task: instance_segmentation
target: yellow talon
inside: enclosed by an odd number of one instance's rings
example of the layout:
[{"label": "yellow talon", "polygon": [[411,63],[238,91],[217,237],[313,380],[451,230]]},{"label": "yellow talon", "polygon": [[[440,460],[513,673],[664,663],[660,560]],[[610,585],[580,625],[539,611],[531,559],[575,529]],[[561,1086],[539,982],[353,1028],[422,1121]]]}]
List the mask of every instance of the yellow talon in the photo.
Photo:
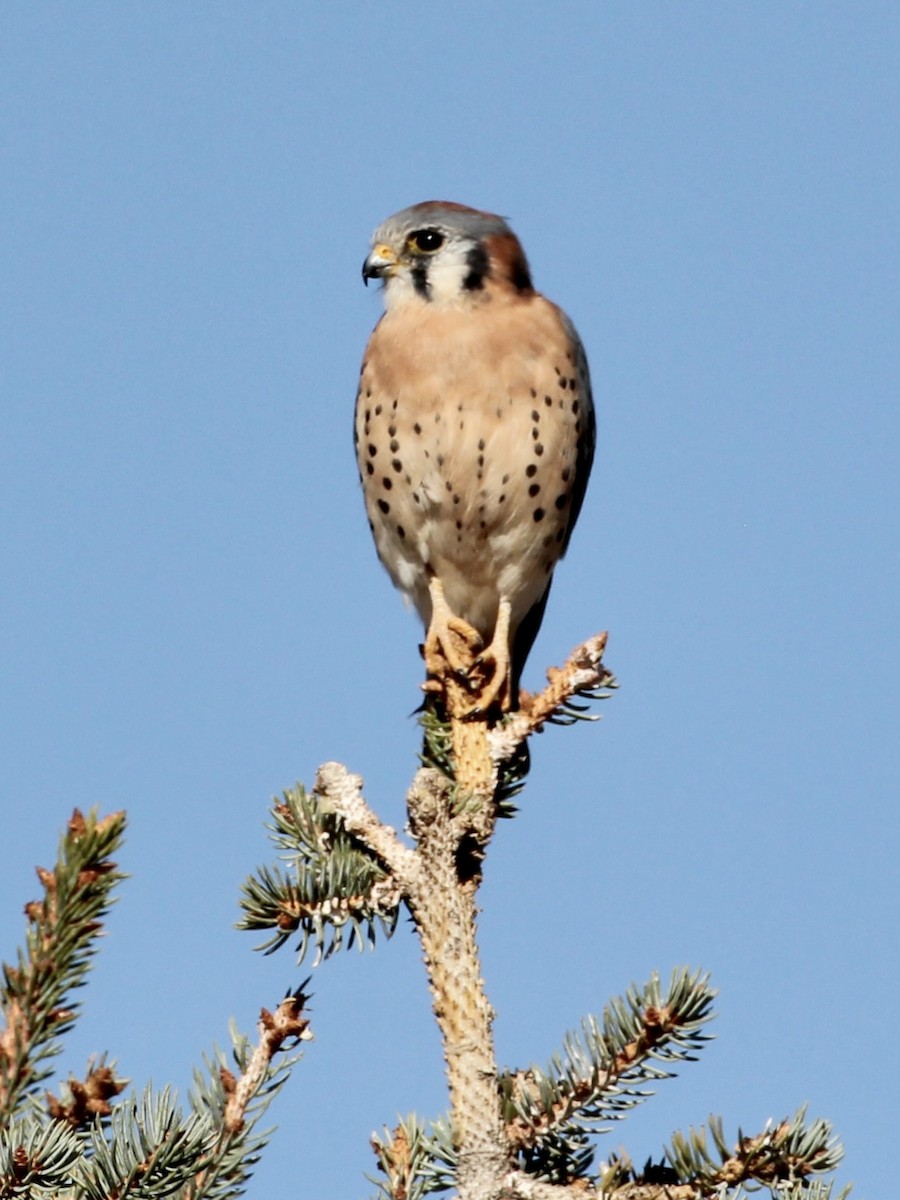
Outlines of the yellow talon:
[{"label": "yellow talon", "polygon": [[[432,603],[432,614],[424,645],[424,658],[429,679],[423,687],[430,692],[446,690],[448,670],[457,686],[454,706],[459,716],[478,717],[497,704],[503,712],[509,710],[511,698],[511,670],[509,644],[510,604],[504,597],[499,604],[496,626],[491,643],[483,648],[483,639],[473,627],[453,614],[447,603],[439,580],[432,578],[429,589]],[[460,689],[469,694],[461,697]]]}]

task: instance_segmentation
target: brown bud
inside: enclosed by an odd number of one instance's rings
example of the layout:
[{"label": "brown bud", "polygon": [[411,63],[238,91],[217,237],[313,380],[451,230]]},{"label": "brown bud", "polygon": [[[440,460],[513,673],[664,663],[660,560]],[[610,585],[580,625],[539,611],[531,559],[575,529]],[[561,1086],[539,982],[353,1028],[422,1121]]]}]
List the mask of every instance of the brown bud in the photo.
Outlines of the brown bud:
[{"label": "brown bud", "polygon": [[69,834],[73,840],[77,840],[86,833],[87,823],[82,813],[76,806],[68,822],[67,828]]}]

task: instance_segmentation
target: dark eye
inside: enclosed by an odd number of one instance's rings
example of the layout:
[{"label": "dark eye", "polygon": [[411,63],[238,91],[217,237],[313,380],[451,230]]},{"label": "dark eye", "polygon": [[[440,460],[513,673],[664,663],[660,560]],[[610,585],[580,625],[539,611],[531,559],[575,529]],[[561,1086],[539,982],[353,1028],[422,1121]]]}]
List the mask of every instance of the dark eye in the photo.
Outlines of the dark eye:
[{"label": "dark eye", "polygon": [[444,235],[435,229],[426,228],[412,232],[408,239],[408,246],[422,253],[432,253],[438,250],[444,243],[445,239]]}]

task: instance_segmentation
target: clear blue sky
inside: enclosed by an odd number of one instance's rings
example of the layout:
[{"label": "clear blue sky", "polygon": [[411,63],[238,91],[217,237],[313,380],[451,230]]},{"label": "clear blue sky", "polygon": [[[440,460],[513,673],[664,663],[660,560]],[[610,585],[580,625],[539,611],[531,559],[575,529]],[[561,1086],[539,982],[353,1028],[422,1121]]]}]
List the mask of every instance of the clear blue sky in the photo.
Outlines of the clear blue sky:
[{"label": "clear blue sky", "polygon": [[[601,429],[595,477],[525,682],[601,627],[622,686],[599,726],[551,731],[538,740],[520,819],[501,828],[487,864],[482,932],[502,1062],[544,1061],[568,1027],[634,980],[685,962],[710,969],[721,991],[715,1043],[605,1142],[655,1154],[672,1129],[723,1111],[731,1135],[808,1103],[842,1132],[860,1198],[896,1191],[898,833],[898,390],[900,9],[895,2],[640,3],[563,0],[558,3],[92,3],[4,4],[0,18],[2,341],[0,345],[0,525],[2,529],[0,793],[4,822],[0,954],[9,959],[22,932],[21,910],[72,806],[129,809],[126,884],[63,1067],[79,1072],[88,1053],[107,1047],[134,1081],[189,1083],[191,1067],[233,1014],[244,1027],[305,975],[286,951],[266,961],[234,929],[239,881],[270,854],[263,826],[271,796],[334,757],[366,776],[369,800],[396,825],[415,758],[419,630],[375,560],[351,455],[351,411],[361,350],[381,304],[358,274],[372,228],[394,210],[424,198],[449,198],[507,214],[526,246],[538,285],[572,314],[590,355]],[[249,1193],[270,1198],[368,1195],[369,1133],[412,1108],[429,1117],[446,1107],[438,1045],[415,943],[404,925],[391,944],[325,964],[313,980],[315,1041],[273,1114],[281,1129]]]}]

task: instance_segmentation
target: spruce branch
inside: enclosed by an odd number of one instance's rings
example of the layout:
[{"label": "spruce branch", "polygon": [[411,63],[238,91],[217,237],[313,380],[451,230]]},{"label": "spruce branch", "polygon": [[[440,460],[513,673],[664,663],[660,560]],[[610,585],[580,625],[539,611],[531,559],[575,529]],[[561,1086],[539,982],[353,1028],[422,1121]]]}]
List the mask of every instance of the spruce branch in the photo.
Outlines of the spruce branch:
[{"label": "spruce branch", "polygon": [[83,1080],[71,1076],[65,1083],[60,1098],[49,1091],[46,1095],[47,1112],[53,1120],[67,1123],[74,1129],[85,1129],[92,1125],[96,1118],[106,1118],[112,1114],[112,1102],[127,1086],[129,1081],[118,1077],[115,1063],[107,1063],[105,1054],[89,1061]]},{"label": "spruce branch", "polygon": [[674,971],[665,996],[655,973],[641,989],[633,985],[624,996],[608,1002],[601,1021],[586,1017],[579,1032],[566,1035],[562,1052],[554,1055],[547,1068],[505,1073],[499,1076],[508,1135],[522,1167],[530,1173],[562,1184],[587,1175],[593,1156],[588,1137],[652,1094],[646,1085],[673,1076],[667,1064],[693,1058],[709,1036],[700,1031],[711,1018],[715,993],[704,974],[683,969]]},{"label": "spruce branch", "polygon": [[561,668],[552,667],[547,670],[548,685],[537,694],[522,693],[519,709],[489,731],[488,739],[492,761],[501,763],[512,759],[519,747],[533,734],[541,732],[548,723],[566,725],[581,720],[598,720],[599,716],[586,714],[586,702],[608,698],[618,685],[614,675],[602,662],[608,638],[605,632],[589,639],[575,648]]},{"label": "spruce branch", "polygon": [[[311,1036],[303,1011],[306,997],[300,990],[287,996],[273,1013],[262,1009],[256,1045],[233,1029],[231,1064],[219,1050],[205,1060],[205,1071],[195,1071],[190,1114],[183,1115],[170,1088],[158,1093],[148,1086],[139,1099],[131,1095],[112,1107],[106,1103],[90,1121],[76,1089],[71,1109],[63,1104],[47,1113],[33,1103],[29,1112],[0,1134],[0,1199],[68,1195],[74,1200],[148,1200],[175,1195],[180,1200],[232,1200],[242,1194],[252,1170],[274,1131],[257,1129],[260,1119],[283,1086],[299,1056],[289,1049]],[[92,1077],[108,1081],[97,1089],[103,1095],[120,1086],[112,1067],[95,1069]]]},{"label": "spruce branch", "polygon": [[[578,1033],[567,1034],[563,1048],[545,1069],[501,1073],[497,1081],[504,1123],[504,1139],[515,1167],[505,1175],[505,1188],[514,1196],[584,1195],[593,1190],[589,1174],[594,1159],[593,1135],[651,1094],[644,1085],[672,1076],[668,1063],[692,1058],[708,1038],[701,1030],[710,1018],[714,992],[704,974],[681,969],[674,972],[665,994],[655,974],[641,989],[635,986],[607,1005],[601,1021],[587,1017]],[[450,1187],[459,1161],[449,1122],[437,1121],[427,1129],[411,1116],[384,1139],[372,1139],[385,1180],[378,1185],[389,1200],[423,1196]],[[534,1186],[538,1180],[553,1192]]]},{"label": "spruce branch", "polygon": [[445,1122],[437,1122],[428,1131],[414,1114],[399,1122],[393,1130],[385,1129],[383,1138],[373,1133],[371,1142],[383,1180],[370,1177],[371,1181],[377,1183],[379,1195],[384,1200],[421,1200],[430,1194],[449,1190],[454,1185],[457,1160],[449,1125]]},{"label": "spruce branch", "polygon": [[326,808],[330,807],[339,815],[347,831],[363,845],[401,882],[413,867],[414,853],[401,842],[394,830],[381,822],[365,801],[362,792],[363,782],[361,776],[353,775],[340,763],[330,762],[322,765],[317,772],[315,793]]},{"label": "spruce branch", "polygon": [[232,1200],[241,1194],[273,1131],[257,1129],[259,1121],[284,1084],[300,1055],[289,1053],[292,1046],[311,1037],[304,1011],[306,997],[301,989],[287,996],[273,1012],[262,1009],[256,1045],[232,1028],[231,1064],[218,1049],[205,1059],[203,1071],[195,1069],[188,1116],[182,1115],[169,1088],[158,1094],[148,1087],[139,1100],[131,1097],[117,1105],[106,1123],[95,1118],[69,1180],[76,1196],[91,1200],[122,1200],[129,1196],[148,1200],[177,1194],[178,1200]]},{"label": "spruce branch", "polygon": [[194,1113],[184,1117],[175,1102],[173,1092],[168,1088],[157,1094],[149,1085],[139,1099],[131,1098],[115,1107],[107,1129],[96,1123],[89,1133],[86,1155],[80,1159],[75,1169],[76,1195],[87,1200],[126,1200],[131,1197],[149,1200],[169,1196],[187,1185],[208,1162],[215,1143],[216,1133],[208,1116]]},{"label": "spruce branch", "polygon": [[[270,948],[282,945],[290,929],[302,928],[301,954],[310,935],[316,938],[322,958],[338,945],[344,922],[355,917],[371,921],[378,915],[396,920],[399,903],[405,900],[420,936],[434,1000],[434,1010],[442,1033],[454,1116],[454,1139],[460,1153],[460,1177],[466,1179],[467,1194],[474,1196],[507,1165],[508,1152],[503,1143],[496,1066],[490,1029],[493,1014],[484,992],[475,938],[475,881],[469,857],[460,853],[469,826],[452,801],[450,783],[437,770],[419,770],[409,793],[410,828],[418,843],[414,850],[403,845],[393,830],[379,821],[362,796],[362,781],[339,764],[329,762],[319,770],[315,789],[309,796],[298,787],[276,806],[274,835],[281,849],[294,857],[291,879],[272,872],[261,872],[244,887],[242,928],[277,927]],[[370,901],[377,887],[390,896],[390,910],[376,910]],[[347,915],[349,902],[368,907]],[[334,926],[330,943],[325,940],[326,921]]]},{"label": "spruce branch", "polygon": [[289,1048],[310,1037],[302,988],[287,996],[273,1013],[263,1008],[256,1045],[232,1031],[232,1067],[219,1052],[206,1061],[207,1073],[196,1072],[190,1114],[183,1116],[170,1089],[117,1099],[128,1084],[103,1054],[89,1062],[83,1078],[70,1077],[57,1094],[47,1092],[42,1104],[35,1093],[38,1083],[50,1073],[43,1061],[60,1050],[57,1040],[78,1015],[74,1005],[63,1008],[68,990],[80,985],[90,965],[113,886],[122,878],[109,857],[122,841],[124,814],[99,819],[93,811],[86,818],[76,810],[67,827],[54,870],[38,870],[45,896],[25,906],[30,927],[16,967],[4,967],[3,1012],[7,1023],[0,1033],[0,1081],[5,1110],[0,1110],[0,1200],[57,1197],[67,1200],[148,1200],[175,1195],[180,1200],[230,1200],[240,1194],[272,1131],[257,1131],[258,1121],[284,1083],[298,1057]]},{"label": "spruce branch", "polygon": [[709,1194],[722,1185],[757,1184],[768,1186],[775,1193],[786,1187],[803,1186],[811,1175],[833,1172],[841,1161],[843,1153],[829,1122],[819,1118],[807,1123],[805,1105],[792,1116],[779,1122],[769,1121],[760,1134],[749,1136],[739,1132],[736,1144],[730,1148],[724,1137],[721,1118],[710,1117],[708,1126],[674,1134],[666,1155],[680,1179],[693,1182]]},{"label": "spruce branch", "polygon": [[223,1080],[228,1099],[224,1114],[224,1127],[230,1133],[239,1133],[244,1127],[251,1102],[259,1094],[261,1086],[270,1078],[272,1061],[287,1041],[296,1042],[312,1039],[308,1020],[303,1014],[307,998],[301,988],[284,999],[272,1014],[267,1008],[262,1008],[258,1027],[259,1039],[255,1048],[243,1067],[242,1072],[232,1088],[229,1081]]},{"label": "spruce branch", "polygon": [[116,813],[101,819],[93,809],[86,817],[76,808],[62,838],[54,869],[37,868],[44,896],[25,905],[27,924],[25,946],[18,953],[16,967],[3,963],[3,982],[0,994],[0,1121],[7,1120],[50,1073],[46,1061],[61,1051],[60,1037],[73,1026],[80,1010],[69,994],[84,981],[115,886],[124,878],[110,857],[121,846],[125,825],[124,813]]},{"label": "spruce branch", "polygon": [[[298,960],[302,961],[311,943],[315,947],[317,963],[344,946],[374,944],[378,927],[389,937],[396,926],[400,899],[399,887],[384,859],[349,828],[332,795],[320,787],[309,794],[299,784],[274,803],[271,834],[290,870],[263,867],[243,885],[241,905],[244,914],[237,927],[246,930],[273,930],[272,935],[260,948],[271,954],[299,931],[301,937],[297,947]],[[381,840],[383,849],[393,835],[390,849],[403,846],[385,826],[385,834]]]},{"label": "spruce branch", "polygon": [[593,1176],[596,1136],[652,1093],[649,1085],[673,1076],[676,1063],[693,1060],[706,1041],[714,993],[705,974],[680,968],[663,989],[657,976],[608,1003],[600,1019],[587,1017],[545,1068],[498,1072],[493,1040],[493,1015],[481,973],[476,934],[477,897],[484,855],[498,817],[514,814],[510,799],[528,772],[527,740],[550,723],[567,725],[585,717],[585,702],[608,696],[616,681],[602,663],[605,633],[577,647],[562,668],[548,671],[548,686],[536,696],[524,696],[522,711],[501,717],[450,669],[432,669],[422,719],[425,734],[422,761],[407,794],[409,846],[368,807],[361,779],[336,762],[322,765],[310,795],[297,788],[276,806],[274,834],[291,872],[263,871],[245,887],[243,928],[276,928],[272,949],[299,927],[305,943],[315,937],[320,959],[338,947],[344,925],[357,932],[377,918],[395,923],[401,903],[407,906],[420,940],[447,1067],[451,1116],[426,1127],[413,1115],[371,1140],[381,1175],[376,1181],[383,1200],[417,1200],[455,1188],[459,1200],[735,1200],[763,1187],[779,1200],[832,1200],[832,1184],[812,1176],[833,1170],[841,1152],[826,1122],[805,1123],[803,1114],[728,1148],[715,1118],[706,1129],[675,1136],[663,1159],[636,1172],[627,1158],[612,1158]]},{"label": "spruce branch", "polygon": [[[459,811],[466,811],[471,799],[462,794],[456,779],[455,759],[453,753],[453,724],[445,716],[442,706],[434,702],[434,696],[428,696],[422,708],[419,720],[423,731],[423,746],[419,756],[424,768],[437,770],[454,784],[454,807]],[[531,764],[527,748],[524,742],[510,749],[508,758],[494,760],[492,776],[494,784],[493,813],[489,806],[490,820],[489,833],[493,831],[493,818],[513,818],[518,810],[513,799],[522,789]],[[493,735],[489,731],[488,740]]]},{"label": "spruce branch", "polygon": [[8,1124],[0,1124],[0,1200],[58,1195],[71,1186],[73,1170],[83,1153],[83,1138],[75,1129],[63,1122],[40,1122],[34,1119],[17,1118]]},{"label": "spruce branch", "polygon": [[710,1116],[708,1128],[675,1134],[660,1164],[648,1160],[642,1171],[635,1171],[627,1155],[615,1156],[601,1169],[598,1195],[608,1200],[703,1200],[708,1197],[739,1200],[764,1190],[775,1200],[843,1200],[851,1192],[848,1186],[836,1193],[833,1181],[812,1178],[835,1170],[843,1154],[829,1123],[821,1120],[806,1122],[805,1107],[783,1122],[769,1122],[760,1134],[749,1136],[739,1133],[736,1145],[730,1148],[724,1137],[721,1118]]},{"label": "spruce branch", "polygon": [[470,827],[454,801],[454,787],[438,770],[425,768],[418,770],[408,795],[410,829],[418,844],[415,852],[418,869],[409,876],[407,902],[420,940],[433,999],[433,1009],[442,1037],[451,1103],[452,1142],[458,1156],[457,1182],[461,1199],[493,1196],[496,1182],[509,1165],[509,1147],[505,1143],[492,1030],[493,1012],[484,988],[476,935],[476,895],[480,877],[478,856],[468,849]]},{"label": "spruce branch", "polygon": [[181,1193],[182,1200],[228,1200],[241,1194],[254,1167],[274,1130],[257,1131],[257,1125],[274,1097],[280,1092],[300,1055],[289,1051],[288,1042],[292,1046],[312,1038],[304,1012],[307,1000],[305,984],[283,1000],[273,1013],[263,1008],[258,1025],[258,1040],[255,1046],[235,1029],[231,1030],[231,1065],[219,1049],[205,1060],[205,1071],[196,1070],[190,1099],[193,1112],[209,1121],[216,1134],[208,1159]]},{"label": "spruce branch", "polygon": [[[602,632],[575,648],[562,668],[547,669],[548,686],[536,695],[520,692],[520,708],[497,721],[469,679],[465,682],[439,657],[431,662],[421,721],[425,737],[421,758],[424,766],[437,769],[454,783],[454,802],[466,821],[465,833],[477,843],[477,853],[483,853],[493,833],[497,818],[515,816],[516,809],[512,801],[522,787],[530,765],[526,741],[550,723],[563,725],[600,718],[587,712],[588,702],[609,697],[618,683],[602,662],[608,635]],[[464,660],[478,677],[477,642],[457,646]]]}]

